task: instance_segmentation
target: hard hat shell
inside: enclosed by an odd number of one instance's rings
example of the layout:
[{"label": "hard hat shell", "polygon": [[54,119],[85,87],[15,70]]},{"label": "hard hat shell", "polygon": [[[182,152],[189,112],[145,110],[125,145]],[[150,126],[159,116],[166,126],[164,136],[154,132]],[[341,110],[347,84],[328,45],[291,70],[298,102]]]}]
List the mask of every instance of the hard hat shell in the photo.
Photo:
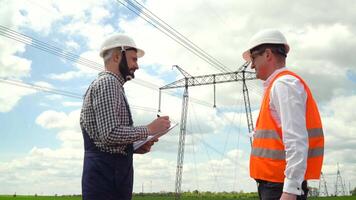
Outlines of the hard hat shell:
[{"label": "hard hat shell", "polygon": [[265,29],[255,34],[250,40],[248,45],[248,49],[242,54],[244,60],[245,59],[247,61],[251,61],[250,52],[250,50],[262,44],[285,44],[286,54],[288,53],[290,48],[285,37],[280,31],[273,29]]},{"label": "hard hat shell", "polygon": [[137,57],[141,57],[144,56],[145,52],[141,49],[137,47],[133,39],[130,37],[126,35],[122,34],[115,34],[106,39],[101,46],[100,52],[100,56],[103,57],[104,52],[110,49],[120,47],[126,48],[126,49],[131,47],[137,49]]}]

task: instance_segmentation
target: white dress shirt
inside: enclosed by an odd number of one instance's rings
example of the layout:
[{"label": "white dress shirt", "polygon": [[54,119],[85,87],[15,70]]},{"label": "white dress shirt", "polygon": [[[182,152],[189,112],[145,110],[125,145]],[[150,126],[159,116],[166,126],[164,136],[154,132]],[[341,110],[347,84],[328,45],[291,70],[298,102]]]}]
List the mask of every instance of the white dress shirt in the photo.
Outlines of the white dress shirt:
[{"label": "white dress shirt", "polygon": [[[308,133],[306,127],[306,105],[307,95],[303,85],[296,77],[289,75],[285,75],[276,79],[273,83],[270,93],[270,104],[269,104],[272,116],[276,122],[278,126],[282,128],[282,139],[285,147],[286,155],[286,164],[284,185],[283,192],[299,195],[303,194],[303,190],[301,189],[301,185],[304,179],[307,165],[308,147]],[[278,73],[287,70],[285,67],[275,71],[263,84],[265,89],[265,91],[272,80]]]}]

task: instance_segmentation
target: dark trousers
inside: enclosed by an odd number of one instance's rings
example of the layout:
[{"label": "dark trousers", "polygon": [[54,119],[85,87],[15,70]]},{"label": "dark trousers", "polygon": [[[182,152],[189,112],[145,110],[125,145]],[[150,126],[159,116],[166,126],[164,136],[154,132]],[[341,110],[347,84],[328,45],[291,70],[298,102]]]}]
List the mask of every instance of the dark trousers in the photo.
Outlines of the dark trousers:
[{"label": "dark trousers", "polygon": [[[256,180],[258,184],[258,189],[259,199],[262,200],[279,200],[283,192],[283,183],[279,183],[271,182],[260,180]],[[307,198],[308,190],[307,185],[307,181],[303,181],[302,185],[302,189],[304,192],[304,194],[303,195],[299,195],[297,196],[297,200],[306,200]]]},{"label": "dark trousers", "polygon": [[128,156],[120,155],[113,155],[102,153],[89,153],[85,152],[84,162],[82,180],[82,190],[83,200],[131,200],[132,196],[133,178],[132,153]]}]

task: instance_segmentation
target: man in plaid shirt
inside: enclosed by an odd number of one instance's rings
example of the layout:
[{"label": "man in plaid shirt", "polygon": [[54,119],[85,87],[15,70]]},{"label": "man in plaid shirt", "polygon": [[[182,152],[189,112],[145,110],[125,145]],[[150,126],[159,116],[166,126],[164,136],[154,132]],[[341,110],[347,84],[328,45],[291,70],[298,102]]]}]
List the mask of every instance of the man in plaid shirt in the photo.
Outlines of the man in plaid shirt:
[{"label": "man in plaid shirt", "polygon": [[138,69],[137,58],[144,56],[144,51],[136,47],[135,43],[129,36],[118,34],[107,39],[102,45],[100,55],[104,59],[105,67],[105,71],[101,72],[89,87],[85,95],[80,118],[80,123],[83,135],[85,151],[82,180],[82,192],[84,200],[122,200],[131,199],[133,182],[133,170],[132,161],[133,153],[145,153],[149,152],[151,147],[157,140],[147,143],[138,149],[134,151],[132,146],[133,142],[140,140],[145,139],[150,135],[167,130],[170,126],[169,116],[159,117],[146,126],[133,126],[133,122],[130,109],[123,86],[125,82],[134,78],[134,72]]}]

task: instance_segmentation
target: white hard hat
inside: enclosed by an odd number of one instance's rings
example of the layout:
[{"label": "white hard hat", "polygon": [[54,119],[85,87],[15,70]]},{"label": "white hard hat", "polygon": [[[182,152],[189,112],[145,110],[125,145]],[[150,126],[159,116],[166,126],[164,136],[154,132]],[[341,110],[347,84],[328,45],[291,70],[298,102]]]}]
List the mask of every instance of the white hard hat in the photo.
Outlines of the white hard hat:
[{"label": "white hard hat", "polygon": [[285,46],[286,54],[288,53],[290,48],[285,37],[284,36],[280,31],[273,29],[266,29],[257,33],[250,39],[247,50],[242,54],[243,58],[247,61],[250,61],[251,59],[250,54],[250,50],[262,44],[284,44]]},{"label": "white hard hat", "polygon": [[117,34],[113,35],[104,41],[101,47],[100,54],[101,57],[103,57],[104,52],[110,49],[118,47],[126,48],[126,49],[131,47],[137,49],[137,57],[141,57],[144,56],[145,52],[141,49],[137,47],[133,39],[130,37],[126,35],[120,34]]}]

